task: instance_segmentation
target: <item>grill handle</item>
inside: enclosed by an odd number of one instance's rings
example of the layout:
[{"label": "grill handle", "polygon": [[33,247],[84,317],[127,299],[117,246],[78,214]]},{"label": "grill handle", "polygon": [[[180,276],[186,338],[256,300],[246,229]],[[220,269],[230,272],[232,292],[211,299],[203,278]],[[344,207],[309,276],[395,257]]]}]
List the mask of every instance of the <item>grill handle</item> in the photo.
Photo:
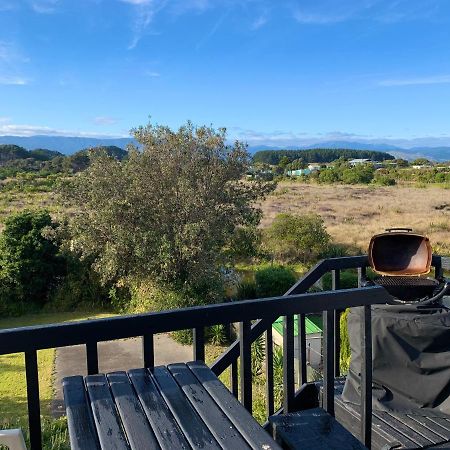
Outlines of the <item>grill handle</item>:
[{"label": "grill handle", "polygon": [[385,231],[388,232],[397,231],[401,231],[412,232],[413,230],[412,228],[402,227],[395,227],[391,228],[386,228]]}]

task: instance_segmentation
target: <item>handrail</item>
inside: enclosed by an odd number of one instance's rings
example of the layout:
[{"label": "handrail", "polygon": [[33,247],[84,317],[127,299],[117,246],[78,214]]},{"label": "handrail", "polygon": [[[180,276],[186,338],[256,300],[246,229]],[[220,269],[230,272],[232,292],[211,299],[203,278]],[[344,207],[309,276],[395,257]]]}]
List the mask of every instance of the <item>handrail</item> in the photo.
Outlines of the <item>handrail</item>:
[{"label": "handrail", "polygon": [[288,298],[284,296],[194,307],[151,313],[39,326],[33,326],[0,330],[0,355],[74,345],[86,343],[93,339],[97,342],[140,336],[149,333],[154,334],[185,329],[252,320],[267,314],[279,316],[303,313],[307,314],[355,306],[384,303],[387,299],[385,289],[376,286],[359,289],[350,289],[331,292],[322,292],[293,295]]}]

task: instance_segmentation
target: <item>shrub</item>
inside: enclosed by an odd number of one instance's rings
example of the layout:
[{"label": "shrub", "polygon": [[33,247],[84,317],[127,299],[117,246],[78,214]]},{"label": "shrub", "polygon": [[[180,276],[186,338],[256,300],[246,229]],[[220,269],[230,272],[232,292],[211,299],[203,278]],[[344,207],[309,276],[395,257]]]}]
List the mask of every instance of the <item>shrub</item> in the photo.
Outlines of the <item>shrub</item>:
[{"label": "shrub", "polygon": [[296,281],[296,277],[293,271],[283,266],[273,266],[257,270],[255,274],[256,292],[257,297],[263,298],[266,297],[271,297],[283,295]]},{"label": "shrub", "polygon": [[266,230],[264,238],[264,243],[269,252],[276,258],[283,261],[294,262],[294,261],[311,262],[315,260],[327,251],[331,239],[325,228],[323,220],[319,215],[313,214],[309,214],[301,216],[284,213],[276,216],[270,227]]},{"label": "shrub", "polygon": [[7,291],[14,293],[15,301],[28,303],[44,304],[48,299],[49,294],[65,271],[65,260],[58,254],[59,250],[56,244],[43,235],[45,231],[56,227],[47,211],[31,211],[27,210],[8,217],[5,222],[5,228],[0,238],[0,283]]},{"label": "shrub", "polygon": [[374,180],[377,184],[385,186],[392,186],[396,185],[396,180],[393,178],[387,175],[379,175],[374,178]]},{"label": "shrub", "polygon": [[256,285],[255,281],[248,281],[242,280],[239,284],[237,288],[237,292],[236,296],[238,300],[254,299],[257,298],[257,292]]}]

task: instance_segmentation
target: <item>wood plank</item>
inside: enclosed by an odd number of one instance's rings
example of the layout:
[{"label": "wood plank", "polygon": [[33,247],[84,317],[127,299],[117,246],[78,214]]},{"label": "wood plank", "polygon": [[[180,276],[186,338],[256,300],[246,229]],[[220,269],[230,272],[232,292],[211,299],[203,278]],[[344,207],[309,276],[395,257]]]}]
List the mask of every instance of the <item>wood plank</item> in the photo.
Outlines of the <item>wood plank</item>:
[{"label": "wood plank", "polygon": [[445,438],[435,432],[429,428],[421,424],[419,420],[414,420],[411,416],[407,414],[397,413],[393,413],[389,412],[390,415],[393,416],[400,422],[411,429],[415,433],[419,434],[430,441],[432,444],[436,444],[445,442]]},{"label": "wood plank", "polygon": [[108,382],[124,429],[130,445],[131,449],[142,450],[147,450],[160,449],[155,436],[146,418],[145,414],[128,377],[125,372],[115,372],[107,374]]},{"label": "wood plank", "polygon": [[171,413],[149,373],[146,369],[135,369],[128,371],[128,375],[134,387],[149,422],[161,448],[166,450],[179,449],[189,449],[190,447],[187,441],[181,431],[175,419]]},{"label": "wood plank", "polygon": [[82,376],[73,376],[64,378],[62,382],[70,442],[70,446],[72,450],[81,450],[100,449],[96,431],[95,425],[85,389],[84,381]]},{"label": "wood plank", "polygon": [[284,448],[300,450],[319,450],[323,449],[338,450],[363,450],[367,448],[348,431],[331,415],[321,408],[314,408],[308,410],[292,413],[287,415],[273,416],[270,420],[274,430],[274,434],[278,442],[282,442]]},{"label": "wood plank", "polygon": [[450,430],[434,422],[427,417],[417,414],[408,415],[411,419],[419,423],[423,426],[427,428],[432,431],[439,436],[446,442],[450,439]]},{"label": "wood plank", "polygon": [[[380,449],[386,446],[386,448],[416,448],[417,444],[398,432],[390,426],[381,421],[375,417],[372,417],[372,448],[376,449]],[[335,402],[336,410],[336,417],[339,422],[356,437],[360,438],[360,414],[355,405],[351,406],[343,402],[340,396],[336,396]]]},{"label": "wood plank", "polygon": [[248,449],[249,447],[236,428],[210,396],[203,387],[200,382],[186,365],[182,363],[168,365],[168,368],[173,377],[180,387],[198,414],[209,429],[222,448],[231,450],[240,449]]},{"label": "wood plank", "polygon": [[433,444],[430,440],[417,433],[403,423],[386,412],[373,410],[373,417],[378,419],[378,420],[394,429],[399,433],[414,443],[413,448],[419,448],[427,446]]},{"label": "wood plank", "polygon": [[151,375],[154,379],[165,401],[190,445],[195,448],[214,449],[220,449],[220,446],[192,406],[170,373],[165,366],[155,367]]},{"label": "wood plank", "polygon": [[94,419],[101,448],[107,450],[127,450],[129,447],[122,428],[117,413],[105,375],[101,374],[90,375],[85,378],[85,382],[92,409]]},{"label": "wood plank", "polygon": [[257,422],[251,415],[228,390],[214,374],[208,366],[201,362],[195,361],[186,363],[196,377],[201,383],[205,389],[219,406],[229,419],[233,423],[252,449],[262,449],[269,450],[274,449],[281,450],[281,448]]}]

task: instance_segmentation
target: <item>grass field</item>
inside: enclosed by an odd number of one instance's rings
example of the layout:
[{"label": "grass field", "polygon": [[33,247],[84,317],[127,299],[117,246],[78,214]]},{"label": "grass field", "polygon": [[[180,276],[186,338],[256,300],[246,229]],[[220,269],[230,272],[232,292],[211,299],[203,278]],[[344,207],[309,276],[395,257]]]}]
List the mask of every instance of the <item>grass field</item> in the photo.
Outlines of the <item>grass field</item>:
[{"label": "grass field", "polygon": [[335,242],[347,245],[354,251],[366,252],[371,236],[389,227],[401,226],[412,228],[416,231],[428,235],[436,253],[450,253],[450,190],[429,185],[425,188],[400,186],[385,187],[377,186],[339,185],[324,185],[304,184],[296,182],[281,182],[273,195],[267,198],[262,205],[263,211],[262,227],[267,227],[278,213],[287,212],[295,214],[316,213],[323,218],[328,231]]},{"label": "grass field", "polygon": [[[24,354],[0,355],[0,422],[7,420],[15,420],[27,417],[26,390],[24,359]],[[16,318],[0,319],[0,329],[11,328],[16,327],[81,320],[92,318],[106,317],[110,315],[105,313],[93,313],[72,312],[68,313],[56,313],[29,315]],[[39,381],[41,404],[41,413],[45,416],[49,415],[51,399],[52,399],[52,378],[54,367],[55,349],[39,350],[38,355]]]}]

